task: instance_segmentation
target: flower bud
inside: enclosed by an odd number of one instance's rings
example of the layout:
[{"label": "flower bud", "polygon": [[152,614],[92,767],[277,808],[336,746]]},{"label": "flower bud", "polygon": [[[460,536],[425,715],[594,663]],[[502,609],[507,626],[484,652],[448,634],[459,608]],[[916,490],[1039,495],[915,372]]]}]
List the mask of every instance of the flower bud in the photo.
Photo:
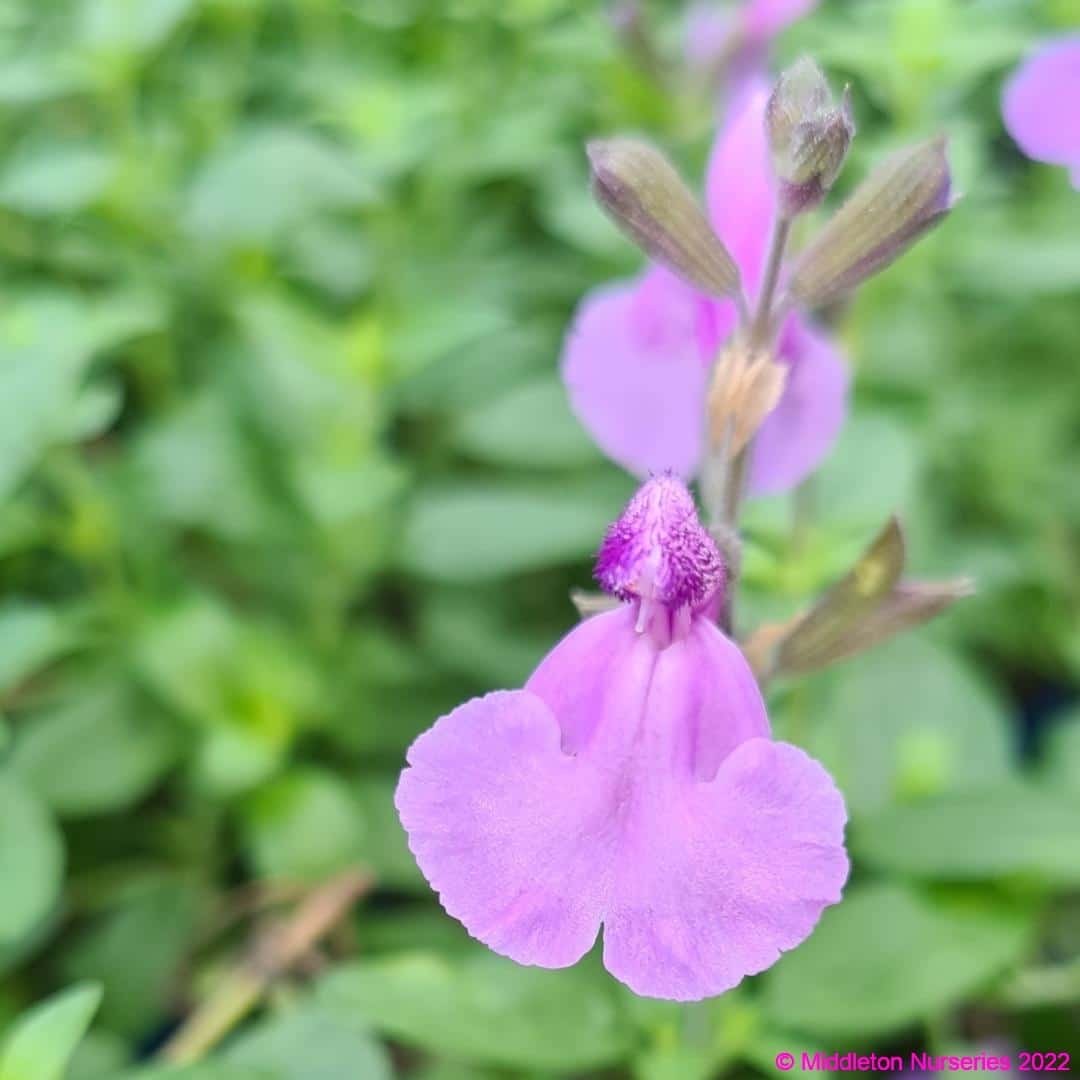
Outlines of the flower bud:
[{"label": "flower bud", "polygon": [[740,452],[751,440],[765,419],[778,404],[786,383],[787,367],[777,362],[770,351],[752,350],[738,340],[725,349],[715,364],[707,396],[706,406],[710,441],[715,446],[725,445],[728,459]]},{"label": "flower bud", "polygon": [[975,585],[968,577],[941,581],[907,581],[899,583],[877,609],[850,632],[834,643],[834,650],[829,662],[850,658],[878,645],[905,631],[916,628],[934,618],[958,601],[975,595]]},{"label": "flower bud", "polygon": [[775,174],[779,182],[780,213],[789,217],[814,208],[823,200],[838,175],[855,132],[850,96],[846,89],[838,107],[834,105],[825,77],[812,61],[804,58],[783,74],[775,86],[766,107],[766,126]]},{"label": "flower bud", "polygon": [[821,597],[781,643],[777,657],[777,668],[787,673],[806,672],[825,666],[839,655],[840,646],[888,597],[899,582],[906,560],[905,544],[898,520],[893,516],[848,573]]},{"label": "flower bud", "polygon": [[893,517],[843,578],[823,594],[809,610],[782,624],[759,627],[745,647],[755,670],[762,677],[810,673],[856,655],[904,631],[920,626],[975,590],[968,579],[932,582],[901,581],[906,559],[906,549],[898,521]]},{"label": "flower bud", "polygon": [[710,226],[700,205],[662,154],[647,143],[625,138],[590,141],[587,151],[592,167],[592,185],[595,196],[602,207],[629,238],[654,259],[700,290],[715,295],[731,295],[739,289],[739,274],[735,262]]},{"label": "flower bud", "polygon": [[942,219],[951,207],[951,181],[944,137],[939,137],[895,154],[871,174],[829,221],[797,261],[789,281],[789,291],[795,302],[808,307],[834,300],[892,262]]}]

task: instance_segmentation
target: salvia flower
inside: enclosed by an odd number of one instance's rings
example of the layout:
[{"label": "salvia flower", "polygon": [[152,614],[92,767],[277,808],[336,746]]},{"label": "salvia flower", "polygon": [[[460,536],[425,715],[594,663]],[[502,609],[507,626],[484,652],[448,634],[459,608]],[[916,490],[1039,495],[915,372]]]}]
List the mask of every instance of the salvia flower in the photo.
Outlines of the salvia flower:
[{"label": "salvia flower", "polygon": [[818,0],[748,0],[736,5],[725,4],[717,0],[696,0],[688,9],[685,21],[684,52],[690,67],[713,77],[720,76],[728,100],[738,100],[747,86],[765,74],[769,52],[773,39],[790,25],[811,12],[817,6]]},{"label": "salvia flower", "polygon": [[1031,158],[1069,168],[1073,186],[1080,190],[1080,107],[1080,36],[1069,36],[1049,43],[1019,67],[1007,83],[1002,101],[1005,126],[1024,153]]},{"label": "salvia flower", "polygon": [[[654,265],[633,281],[607,285],[589,294],[579,307],[565,341],[561,365],[572,408],[602,450],[616,462],[641,477],[668,469],[687,479],[698,471],[706,446],[705,396],[712,366],[737,325],[736,302],[702,293],[664,268]],[[775,493],[793,488],[821,463],[836,439],[846,414],[848,379],[846,366],[829,337],[796,311],[782,325],[777,342],[778,360],[788,368],[782,395],[756,435],[749,477],[749,493]],[[743,285],[752,300],[761,282],[776,203],[775,185],[763,118],[769,90],[760,83],[716,139],[708,166],[707,199],[710,224],[738,266]]]},{"label": "salvia flower", "polygon": [[690,1001],[724,992],[806,938],[826,906],[838,901],[849,869],[842,837],[846,816],[841,796],[823,767],[794,746],[772,740],[760,691],[741,652],[710,618],[725,586],[723,561],[680,480],[666,474],[646,482],[609,531],[598,554],[597,579],[622,605],[582,622],[545,657],[522,690],[497,692],[468,702],[442,718],[412,745],[395,800],[412,852],[447,911],[490,948],[523,964],[554,968],[572,965],[591,949],[603,925],[603,960],[609,971],[640,995]]}]

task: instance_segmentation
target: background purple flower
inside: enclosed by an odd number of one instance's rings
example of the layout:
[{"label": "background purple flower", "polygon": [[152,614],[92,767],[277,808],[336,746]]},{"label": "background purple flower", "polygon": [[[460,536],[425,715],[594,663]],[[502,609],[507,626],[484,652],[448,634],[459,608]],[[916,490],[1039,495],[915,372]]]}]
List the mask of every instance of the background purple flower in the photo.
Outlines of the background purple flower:
[{"label": "background purple flower", "polygon": [[749,35],[755,38],[769,38],[776,35],[793,23],[811,12],[817,5],[820,0],[748,0],[743,9],[742,16],[742,23]]},{"label": "background purple flower", "polygon": [[772,39],[790,25],[814,9],[819,0],[753,0],[740,4],[723,3],[718,0],[699,0],[687,9],[684,30],[684,52],[688,62],[694,68],[720,76],[727,105],[740,99],[747,85],[765,74]]},{"label": "background purple flower", "polygon": [[1006,85],[1002,103],[1005,126],[1026,155],[1037,160],[1069,167],[1073,186],[1080,190],[1080,43],[1080,36],[1071,36],[1049,43],[1018,68]]},{"label": "background purple flower", "polygon": [[823,767],[794,746],[772,741],[762,698],[746,659],[703,611],[724,580],[720,556],[680,482],[667,475],[648,482],[607,535],[598,567],[600,583],[629,599],[623,606],[580,624],[542,661],[522,691],[500,692],[472,700],[441,719],[411,747],[395,800],[412,850],[447,911],[487,946],[521,963],[553,968],[572,965],[590,950],[604,925],[604,962],[610,972],[642,995],[689,1001],[720,993],[770,965],[809,934],[825,906],[837,902],[849,868],[842,841],[846,814],[842,798]]},{"label": "background purple flower", "polygon": [[[712,363],[736,324],[735,305],[702,295],[665,270],[652,267],[632,281],[601,287],[588,295],[578,309],[565,341],[561,369],[573,410],[606,455],[639,476],[670,469],[686,479],[697,471],[704,447],[704,398]],[[760,429],[751,464],[750,492],[761,494],[785,491],[796,485],[819,465],[835,441],[846,412],[848,378],[845,363],[826,335],[797,313],[788,319],[779,337],[779,358],[790,367],[785,396]],[[707,170],[707,204],[712,224],[738,263],[751,300],[760,283],[775,206],[774,187],[763,123],[766,90],[758,85],[738,114],[719,132]]]}]

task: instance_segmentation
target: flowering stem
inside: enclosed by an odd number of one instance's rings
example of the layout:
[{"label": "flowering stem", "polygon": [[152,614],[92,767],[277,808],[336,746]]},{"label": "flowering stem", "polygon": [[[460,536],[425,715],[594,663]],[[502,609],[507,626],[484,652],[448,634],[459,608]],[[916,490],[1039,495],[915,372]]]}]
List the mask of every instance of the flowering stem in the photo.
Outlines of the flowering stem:
[{"label": "flowering stem", "polygon": [[[706,475],[720,473],[720,481],[706,485],[712,489],[712,498],[707,500],[711,519],[710,526],[713,535],[737,536],[738,515],[747,478],[752,442],[729,458],[726,452],[727,439],[713,461],[706,464]],[[774,221],[762,284],[755,311],[751,320],[744,298],[739,306],[740,324],[747,333],[751,350],[771,347],[775,323],[773,310],[781,268],[791,230],[791,219],[778,213]],[[733,629],[734,590],[729,588],[719,618],[721,628],[729,634]]]},{"label": "flowering stem", "polygon": [[755,314],[750,329],[750,343],[753,348],[767,347],[770,343],[772,324],[772,310],[779,278],[779,274],[791,229],[791,219],[778,214],[774,222],[763,280]]},{"label": "flowering stem", "polygon": [[737,312],[739,325],[746,326],[750,324],[750,313],[749,306],[745,291],[740,287],[735,295],[735,301]]}]

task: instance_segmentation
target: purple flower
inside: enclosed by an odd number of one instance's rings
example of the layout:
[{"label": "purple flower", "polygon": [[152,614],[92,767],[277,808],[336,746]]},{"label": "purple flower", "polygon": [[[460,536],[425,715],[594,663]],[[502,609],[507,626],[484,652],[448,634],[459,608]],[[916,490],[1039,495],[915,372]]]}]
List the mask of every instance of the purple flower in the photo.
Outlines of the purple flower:
[{"label": "purple flower", "polygon": [[[705,443],[705,393],[713,361],[736,325],[735,303],[702,295],[663,268],[651,267],[634,280],[601,287],[583,299],[566,338],[561,369],[574,412],[604,452],[639,477],[669,469],[688,479],[700,465]],[[818,466],[832,446],[845,418],[848,384],[846,365],[828,337],[800,314],[790,315],[779,336],[779,359],[789,366],[787,384],[779,405],[765,421],[754,445],[749,487],[753,494],[790,490]],[[722,129],[712,150],[706,179],[710,221],[738,264],[751,299],[760,285],[776,200],[764,123],[767,90],[758,84],[735,119]]]},{"label": "purple flower", "polygon": [[1052,41],[1019,67],[1006,84],[1002,103],[1005,126],[1026,155],[1034,159],[1068,167],[1074,188],[1080,189],[1080,109],[1076,106],[1080,98],[1080,35]]},{"label": "purple flower", "polygon": [[598,557],[597,578],[623,605],[579,624],[543,659],[523,690],[493,693],[468,702],[441,719],[411,746],[395,799],[413,854],[447,910],[484,944],[520,963],[555,968],[571,965],[589,951],[604,926],[603,958],[608,971],[642,995],[689,1001],[721,993],[769,965],[808,936],[825,906],[837,902],[849,868],[843,844],[845,804],[826,771],[800,749],[771,739],[765,708],[753,675],[737,646],[719,631],[710,616],[725,585],[722,559],[680,481],[668,474],[647,481],[608,532]]},{"label": "purple flower", "polygon": [[772,38],[817,7],[819,0],[748,0],[736,8],[722,4],[715,0],[699,0],[689,7],[685,20],[684,53],[690,66],[699,70],[724,75],[727,101],[740,99],[742,88],[765,73]]}]

